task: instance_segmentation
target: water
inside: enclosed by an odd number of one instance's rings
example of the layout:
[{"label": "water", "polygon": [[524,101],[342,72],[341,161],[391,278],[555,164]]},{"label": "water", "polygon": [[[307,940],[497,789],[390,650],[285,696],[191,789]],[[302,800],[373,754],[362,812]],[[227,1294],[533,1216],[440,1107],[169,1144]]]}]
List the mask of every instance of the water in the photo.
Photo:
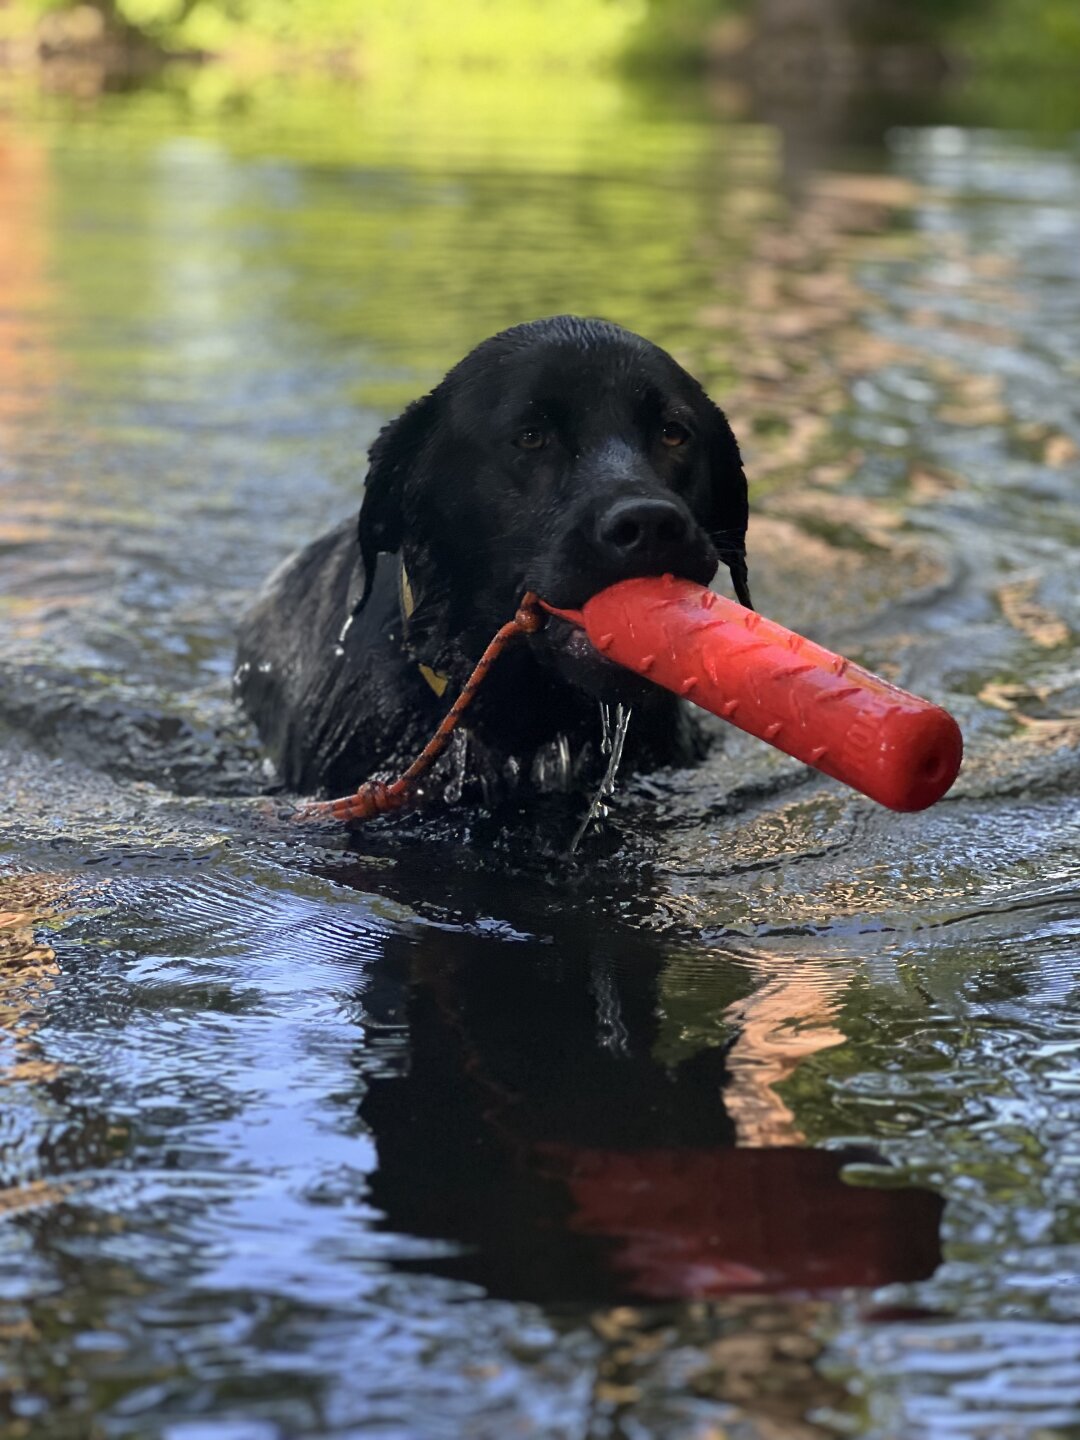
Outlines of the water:
[{"label": "water", "polygon": [[[141,93],[79,108],[27,106],[0,121],[0,664],[0,924],[0,1377],[5,1435],[243,1440],[298,1436],[1080,1436],[1080,1069],[1077,1057],[1080,736],[1078,159],[1074,144],[945,127],[891,130],[882,149],[806,155],[799,136],[639,100],[610,81],[583,81],[559,106],[519,92],[503,111],[484,86],[422,97],[293,88],[267,98]],[[499,835],[482,815],[456,825],[379,827],[355,843],[281,823],[254,745],[228,702],[235,614],[275,561],[356,505],[365,449],[383,419],[501,324],[563,308],[610,315],[671,348],[709,383],[743,439],[755,488],[750,577],[761,610],[949,705],[967,733],[968,762],[953,795],[925,816],[891,816],[734,731],[701,769],[624,782],[577,860],[564,853],[580,816],[554,808],[530,843]]]},{"label": "water", "polygon": [[598,790],[579,823],[569,847],[569,855],[576,854],[582,841],[597,818],[606,818],[608,812],[606,802],[614,793],[633,710],[620,704],[616,705],[614,722],[611,717],[609,704],[600,702],[600,732],[599,751],[602,756],[608,756],[608,763]]}]

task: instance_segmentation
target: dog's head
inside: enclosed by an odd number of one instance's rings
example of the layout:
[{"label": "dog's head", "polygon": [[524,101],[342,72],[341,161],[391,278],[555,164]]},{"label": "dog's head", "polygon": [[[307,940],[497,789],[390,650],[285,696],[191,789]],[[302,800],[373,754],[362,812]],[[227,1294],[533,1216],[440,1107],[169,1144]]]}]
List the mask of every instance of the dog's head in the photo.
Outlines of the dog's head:
[{"label": "dog's head", "polygon": [[[594,594],[621,579],[669,573],[708,585],[721,558],[729,566],[740,600],[749,605],[744,553],[748,495],[737,443],[723,414],[693,378],[659,347],[613,324],[564,316],[516,326],[484,342],[455,366],[435,389],[383,429],[372,448],[358,534],[368,594],[379,552],[401,552],[415,604],[409,623],[409,642],[419,659],[437,667],[475,656],[528,588],[560,608],[578,607]],[[553,621],[540,643],[540,650],[572,681],[602,693],[608,664],[596,657],[573,627]]]}]

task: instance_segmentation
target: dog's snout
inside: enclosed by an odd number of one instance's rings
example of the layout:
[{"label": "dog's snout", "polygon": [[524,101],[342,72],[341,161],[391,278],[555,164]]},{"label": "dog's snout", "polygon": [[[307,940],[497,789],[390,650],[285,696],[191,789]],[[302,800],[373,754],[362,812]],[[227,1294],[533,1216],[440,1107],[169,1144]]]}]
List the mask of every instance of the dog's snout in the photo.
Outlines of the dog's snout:
[{"label": "dog's snout", "polygon": [[621,500],[610,506],[598,519],[598,536],[601,546],[609,558],[617,561],[662,562],[686,543],[689,533],[689,521],[684,511],[671,500],[635,497]]}]

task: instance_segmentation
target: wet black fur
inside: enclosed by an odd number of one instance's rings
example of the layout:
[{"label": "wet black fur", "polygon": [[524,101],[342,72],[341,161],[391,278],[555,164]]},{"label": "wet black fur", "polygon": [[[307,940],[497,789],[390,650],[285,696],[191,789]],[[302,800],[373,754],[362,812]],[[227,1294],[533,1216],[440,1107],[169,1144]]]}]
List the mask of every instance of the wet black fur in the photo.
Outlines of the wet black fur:
[{"label": "wet black fur", "polygon": [[[381,433],[372,447],[362,511],[290,558],[277,570],[241,624],[236,689],[289,789],[346,793],[371,775],[403,769],[427,739],[488,641],[530,587],[557,606],[576,606],[615,580],[669,570],[706,584],[723,558],[746,604],[746,485],[736,441],[725,418],[695,380],[658,347],[612,324],[564,316],[514,327],[482,343]],[[597,696],[635,704],[626,760],[638,769],[688,761],[702,748],[680,701],[598,658],[562,621],[552,621],[541,635],[516,645],[496,665],[469,715],[469,772],[487,783],[528,775],[535,754],[564,735],[575,758],[598,739]],[[598,537],[613,505],[652,499],[671,501],[686,523],[679,540],[630,557],[613,554]],[[419,671],[420,662],[450,676],[451,691],[440,701]],[[409,621],[402,616],[399,557],[403,559],[417,602]],[[662,431],[675,422],[689,437],[675,447],[663,444]]]}]

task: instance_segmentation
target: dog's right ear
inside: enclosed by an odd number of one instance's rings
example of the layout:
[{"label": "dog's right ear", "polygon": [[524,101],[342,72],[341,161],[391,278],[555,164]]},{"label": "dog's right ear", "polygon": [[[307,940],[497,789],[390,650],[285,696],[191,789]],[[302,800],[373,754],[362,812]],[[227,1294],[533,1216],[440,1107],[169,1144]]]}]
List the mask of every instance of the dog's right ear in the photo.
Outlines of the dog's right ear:
[{"label": "dog's right ear", "polygon": [[400,416],[382,429],[370,449],[364,497],[359,515],[358,536],[364,578],[362,593],[355,610],[361,609],[371,594],[379,552],[394,553],[402,547],[409,504],[408,480],[432,431],[436,406],[433,392],[410,404]]}]

